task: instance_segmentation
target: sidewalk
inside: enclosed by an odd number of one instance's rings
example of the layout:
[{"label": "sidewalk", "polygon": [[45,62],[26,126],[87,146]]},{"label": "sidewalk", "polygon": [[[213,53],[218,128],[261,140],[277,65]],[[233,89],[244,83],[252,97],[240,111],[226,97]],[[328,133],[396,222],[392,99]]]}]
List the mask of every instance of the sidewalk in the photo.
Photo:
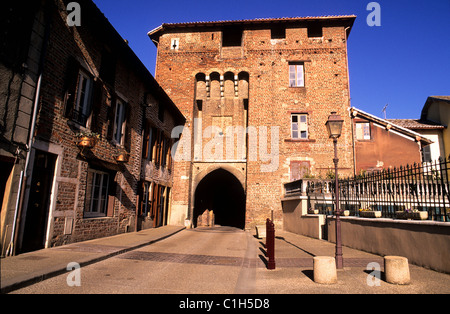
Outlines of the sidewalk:
[{"label": "sidewalk", "polygon": [[85,266],[108,258],[161,240],[181,231],[185,227],[175,226],[165,226],[160,228],[143,230],[138,232],[128,233],[82,242],[67,245],[48,249],[41,250],[1,259],[1,293],[5,293],[30,284],[41,281],[59,274],[67,272],[67,265],[72,262],[76,262],[81,266]]},{"label": "sidewalk", "polygon": [[[338,283],[328,285],[314,283],[313,266],[313,256],[335,256],[335,244],[324,240],[319,240],[280,230],[276,231],[275,250],[276,270],[268,270],[261,268],[257,268],[256,280],[257,284],[256,293],[261,294],[450,294],[450,275],[438,272],[414,265],[409,264],[410,275],[411,281],[409,285],[396,285],[386,282],[384,276],[384,257],[343,246],[344,269],[337,270]],[[380,267],[376,273],[372,268],[367,269],[370,262]],[[260,248],[264,247],[265,239],[258,239]],[[261,259],[264,259],[263,254],[259,254]],[[378,282],[374,275],[378,275]]]}]

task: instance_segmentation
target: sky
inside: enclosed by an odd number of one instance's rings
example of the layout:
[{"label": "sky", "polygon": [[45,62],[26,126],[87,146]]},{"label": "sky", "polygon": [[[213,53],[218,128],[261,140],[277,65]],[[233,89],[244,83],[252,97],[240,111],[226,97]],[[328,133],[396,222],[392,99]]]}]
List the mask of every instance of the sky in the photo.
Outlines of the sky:
[{"label": "sky", "polygon": [[148,32],[164,23],[228,20],[335,15],[348,15],[353,14],[357,16],[348,40],[351,105],[384,119],[383,109],[387,104],[386,119],[419,119],[421,111],[428,96],[439,95],[450,95],[450,0],[384,0],[376,1],[379,5],[380,26],[368,26],[367,19],[370,14],[370,21],[375,21],[375,9],[368,7],[370,0],[238,0],[216,1],[194,0],[93,0],[123,38],[128,40],[130,46],[150,72],[154,74],[156,59],[156,47],[147,36]]}]

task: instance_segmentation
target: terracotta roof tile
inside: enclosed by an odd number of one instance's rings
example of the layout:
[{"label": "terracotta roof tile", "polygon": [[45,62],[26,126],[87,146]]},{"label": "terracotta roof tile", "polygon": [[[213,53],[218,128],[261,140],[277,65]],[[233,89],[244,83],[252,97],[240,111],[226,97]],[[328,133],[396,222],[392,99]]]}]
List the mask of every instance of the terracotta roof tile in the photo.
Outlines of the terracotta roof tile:
[{"label": "terracotta roof tile", "polygon": [[441,129],[445,128],[444,126],[438,123],[431,121],[427,120],[413,119],[388,119],[386,120],[392,122],[392,123],[403,127],[409,129]]}]

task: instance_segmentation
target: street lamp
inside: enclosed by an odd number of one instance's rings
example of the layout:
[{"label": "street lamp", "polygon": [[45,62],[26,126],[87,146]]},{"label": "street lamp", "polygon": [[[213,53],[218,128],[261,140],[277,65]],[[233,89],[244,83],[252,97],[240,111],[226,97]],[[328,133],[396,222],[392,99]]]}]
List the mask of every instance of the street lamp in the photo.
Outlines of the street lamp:
[{"label": "street lamp", "polygon": [[340,215],[341,213],[339,207],[339,197],[338,174],[338,164],[339,160],[337,156],[337,140],[341,135],[343,121],[340,115],[339,116],[336,112],[332,112],[327,121],[326,125],[329,137],[333,139],[334,147],[334,157],[333,161],[335,165],[335,202],[336,224],[335,228],[336,230],[336,248],[335,252],[336,266],[337,269],[342,269],[343,267],[342,245],[341,240],[341,232]]}]

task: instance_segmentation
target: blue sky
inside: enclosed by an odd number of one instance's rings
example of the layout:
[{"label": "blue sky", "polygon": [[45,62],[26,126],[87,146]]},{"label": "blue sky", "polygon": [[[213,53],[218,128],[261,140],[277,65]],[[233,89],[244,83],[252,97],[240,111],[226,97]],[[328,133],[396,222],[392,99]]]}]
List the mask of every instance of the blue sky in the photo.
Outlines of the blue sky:
[{"label": "blue sky", "polygon": [[381,10],[381,26],[369,27],[366,20],[371,11],[367,11],[367,5],[372,1],[360,0],[279,0],[275,1],[259,0],[238,0],[216,1],[194,0],[93,0],[124,39],[129,40],[130,46],[153,75],[156,61],[156,48],[146,33],[164,23],[287,17],[356,14],[357,17],[348,41],[351,105],[383,118],[382,108],[388,103],[387,118],[396,119],[402,118],[417,119],[428,96],[433,95],[450,95],[450,0],[378,0]]}]

